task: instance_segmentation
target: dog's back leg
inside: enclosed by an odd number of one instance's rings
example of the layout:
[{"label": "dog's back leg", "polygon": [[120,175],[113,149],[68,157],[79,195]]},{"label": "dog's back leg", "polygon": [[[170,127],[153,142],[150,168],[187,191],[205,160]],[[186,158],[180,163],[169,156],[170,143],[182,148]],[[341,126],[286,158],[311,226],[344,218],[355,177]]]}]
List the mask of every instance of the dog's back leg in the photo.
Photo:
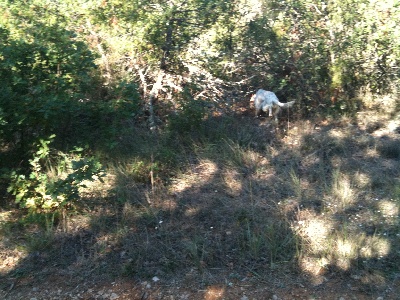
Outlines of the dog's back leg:
[{"label": "dog's back leg", "polygon": [[274,114],[275,121],[277,122],[278,120],[278,116],[281,110],[281,109],[278,105],[277,108]]}]

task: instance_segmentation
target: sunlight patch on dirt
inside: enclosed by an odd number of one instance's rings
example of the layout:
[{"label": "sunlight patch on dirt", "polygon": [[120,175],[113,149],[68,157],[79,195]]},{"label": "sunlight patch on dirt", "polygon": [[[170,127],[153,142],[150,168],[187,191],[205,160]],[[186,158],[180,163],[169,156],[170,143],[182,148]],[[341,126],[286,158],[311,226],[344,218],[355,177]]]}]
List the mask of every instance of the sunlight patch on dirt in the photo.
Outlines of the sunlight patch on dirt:
[{"label": "sunlight patch on dirt", "polygon": [[329,232],[329,225],[327,225],[324,221],[316,220],[311,220],[304,226],[304,231],[310,242],[310,247],[312,251],[322,251],[326,246],[326,242],[327,236]]},{"label": "sunlight patch on dirt", "polygon": [[82,197],[93,198],[105,198],[109,196],[112,189],[115,186],[116,182],[116,176],[113,174],[107,173],[99,180],[97,177],[96,180],[91,181],[87,180],[83,181],[84,187],[79,188],[79,191]]},{"label": "sunlight patch on dirt", "polygon": [[304,256],[306,257],[302,257],[299,261],[299,265],[301,269],[302,270],[307,273],[311,276],[311,281],[313,285],[318,285],[322,284],[325,280],[324,276],[323,276],[325,272],[325,268],[329,265],[327,259],[325,258],[316,258],[310,257]]},{"label": "sunlight patch on dirt", "polygon": [[185,216],[188,217],[194,216],[200,212],[201,210],[201,208],[199,207],[190,207],[185,210]]},{"label": "sunlight patch on dirt", "polygon": [[364,242],[364,246],[362,247],[360,251],[360,255],[365,258],[382,258],[390,253],[391,249],[391,247],[390,243],[386,238],[382,238],[378,236],[374,236],[370,237],[366,237]]},{"label": "sunlight patch on dirt", "polygon": [[0,212],[0,223],[7,222],[13,220],[11,219],[12,217],[12,211],[3,211],[5,212]]},{"label": "sunlight patch on dirt", "polygon": [[350,269],[351,265],[351,260],[356,258],[357,256],[357,249],[358,247],[356,242],[351,239],[341,238],[339,238],[336,242],[336,251],[335,256],[337,257],[336,264],[339,268],[345,271]]},{"label": "sunlight patch on dirt", "polygon": [[350,240],[342,239],[341,238],[337,240],[337,252],[340,256],[347,257],[353,257],[355,254],[355,244],[353,244]]},{"label": "sunlight patch on dirt", "polygon": [[210,286],[205,293],[204,300],[213,300],[222,299],[224,296],[225,292],[225,288],[217,286]]},{"label": "sunlight patch on dirt", "polygon": [[[3,248],[1,244],[0,249],[0,253],[2,252],[5,254],[0,254],[0,274],[4,274],[4,275],[15,269],[20,263],[23,259],[27,257],[27,252],[25,251],[21,251],[17,249],[12,250],[8,249],[7,251],[2,251],[1,249]],[[4,253],[7,252],[7,254]]]},{"label": "sunlight patch on dirt", "polygon": [[18,246],[15,241],[4,232],[2,231],[6,231],[7,226],[4,224],[11,222],[15,217],[12,211],[7,211],[3,212],[0,212],[0,270],[0,274],[6,274],[17,267],[19,264],[28,254],[26,248],[21,246]]},{"label": "sunlight patch on dirt", "polygon": [[190,188],[203,185],[212,180],[215,175],[219,169],[216,163],[215,163],[210,160],[201,160],[198,165],[193,166],[191,170],[187,173],[180,175],[171,186],[171,191],[177,193],[182,192]]},{"label": "sunlight patch on dirt", "polygon": [[227,188],[229,193],[235,195],[239,195],[240,193],[243,188],[243,180],[240,176],[240,175],[236,170],[232,169],[229,169],[224,172],[223,176],[223,180]]},{"label": "sunlight patch on dirt", "polygon": [[325,250],[327,246],[327,239],[333,227],[333,222],[323,219],[313,218],[315,219],[309,218],[311,219],[299,221],[295,229],[300,235],[304,239],[308,241],[309,247],[312,252],[317,252]]},{"label": "sunlight patch on dirt", "polygon": [[339,208],[343,209],[347,208],[353,204],[357,196],[354,188],[349,176],[340,172],[339,170],[336,170],[333,175],[332,189],[332,193],[335,199],[335,203]]},{"label": "sunlight patch on dirt", "polygon": [[386,217],[397,217],[399,214],[399,208],[397,203],[390,201],[384,200],[379,203],[379,207],[382,214]]},{"label": "sunlight patch on dirt", "polygon": [[371,179],[369,175],[370,174],[364,173],[366,172],[357,171],[353,177],[354,184],[359,188],[364,188],[368,187],[371,183]]}]

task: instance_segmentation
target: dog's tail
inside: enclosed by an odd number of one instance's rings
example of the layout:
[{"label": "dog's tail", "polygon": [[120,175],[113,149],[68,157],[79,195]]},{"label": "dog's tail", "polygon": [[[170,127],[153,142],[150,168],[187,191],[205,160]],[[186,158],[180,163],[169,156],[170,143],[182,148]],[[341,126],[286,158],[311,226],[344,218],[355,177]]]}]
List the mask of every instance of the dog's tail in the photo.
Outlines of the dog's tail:
[{"label": "dog's tail", "polygon": [[279,106],[283,108],[293,107],[292,106],[294,105],[295,101],[290,101],[292,102],[283,103],[279,102],[277,103],[278,105]]}]

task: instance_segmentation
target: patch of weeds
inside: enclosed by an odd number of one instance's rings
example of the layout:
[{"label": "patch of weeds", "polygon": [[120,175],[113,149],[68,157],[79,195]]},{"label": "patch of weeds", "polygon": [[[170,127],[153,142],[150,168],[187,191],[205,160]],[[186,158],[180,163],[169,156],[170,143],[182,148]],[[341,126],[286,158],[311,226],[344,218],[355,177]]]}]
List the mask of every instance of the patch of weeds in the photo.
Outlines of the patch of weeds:
[{"label": "patch of weeds", "polygon": [[31,212],[20,218],[17,222],[13,222],[13,224],[4,224],[1,231],[8,235],[21,237],[22,243],[18,245],[25,251],[32,252],[49,250],[55,239],[55,231],[54,229],[57,225],[59,221],[59,215],[57,212],[53,213],[47,213],[45,214]]},{"label": "patch of weeds", "polygon": [[150,182],[151,178],[151,172],[156,173],[157,173],[158,169],[159,169],[158,164],[157,162],[148,161],[136,158],[134,161],[126,166],[127,170],[126,171],[135,182],[148,183]]},{"label": "patch of weeds", "polygon": [[292,232],[285,221],[278,221],[269,223],[264,229],[267,242],[267,250],[269,254],[271,266],[277,263],[289,261],[295,256],[296,250],[296,240]]},{"label": "patch of weeds", "polygon": [[130,257],[127,263],[123,265],[122,270],[122,275],[128,277],[138,277],[142,279],[149,279],[153,277],[154,275],[148,267],[146,267],[146,263],[149,263],[146,259],[146,255],[140,252],[142,251],[137,249],[132,253],[131,253]]},{"label": "patch of weeds", "polygon": [[339,209],[346,209],[353,204],[356,199],[356,193],[352,183],[347,175],[343,173],[337,168],[333,173],[332,178],[332,182],[331,193],[335,200],[335,203]]},{"label": "patch of weeds", "polygon": [[263,260],[269,261],[271,267],[279,263],[289,261],[296,256],[296,240],[287,222],[280,220],[273,216],[269,217],[271,221],[266,220],[263,214],[254,211],[254,216],[250,216],[248,211],[238,211],[237,219],[241,232],[238,236],[238,243],[240,246],[241,254],[244,258],[251,259],[256,261]]},{"label": "patch of weeds", "polygon": [[[157,154],[155,157],[156,160],[158,160],[164,164],[168,164],[167,165],[172,167],[178,163],[179,153],[179,149],[178,151],[177,146],[176,144],[174,145],[165,145],[159,149],[158,150]],[[158,167],[160,166],[155,166]]]},{"label": "patch of weeds", "polygon": [[121,275],[125,277],[132,277],[138,274],[138,268],[136,262],[132,261],[128,261],[128,263],[122,265]]},{"label": "patch of weeds", "polygon": [[243,235],[243,240],[241,244],[242,244],[243,251],[248,251],[250,256],[254,259],[256,259],[260,258],[260,255],[263,254],[265,255],[267,253],[261,253],[265,251],[262,251],[266,244],[265,236],[264,236],[263,232],[250,228],[250,222],[246,219]]},{"label": "patch of weeds", "polygon": [[205,242],[203,238],[196,236],[194,238],[186,243],[186,250],[188,257],[200,272],[202,272],[204,268],[206,256]]},{"label": "patch of weeds", "polygon": [[[22,218],[20,214],[15,214],[8,213],[10,214],[0,215],[0,235],[8,237],[10,237],[17,233],[21,232],[24,228],[23,222],[18,218]],[[18,220],[17,222],[13,220]]]},{"label": "patch of weeds", "polygon": [[136,183],[131,181],[130,179],[124,176],[119,176],[117,185],[112,189],[113,194],[115,199],[117,203],[122,205],[126,203],[131,203],[137,205],[141,205],[143,201],[145,201],[143,192],[140,191]]},{"label": "patch of weeds", "polygon": [[302,137],[300,150],[305,152],[309,152],[315,149],[315,144],[316,138],[311,134],[306,134],[303,136]]},{"label": "patch of weeds", "polygon": [[49,251],[55,239],[55,236],[53,231],[44,231],[46,232],[41,232],[33,234],[27,234],[26,243],[27,250],[30,252],[43,251]]},{"label": "patch of weeds", "polygon": [[319,155],[324,158],[327,158],[344,153],[346,148],[344,141],[344,139],[335,137],[330,134],[323,133],[319,135],[310,134],[303,136],[301,142],[301,151],[308,152],[314,151],[318,151]]},{"label": "patch of weeds", "polygon": [[377,149],[381,156],[388,159],[400,159],[400,140],[385,140],[380,143],[380,145],[378,145]]},{"label": "patch of weeds", "polygon": [[167,257],[164,257],[160,259],[160,261],[162,270],[167,273],[173,273],[177,270],[178,270],[180,266],[176,259],[171,259]]},{"label": "patch of weeds", "polygon": [[[122,162],[113,164],[108,167],[108,172],[111,174],[115,174],[115,179],[114,186],[111,191],[113,196],[118,203],[123,204],[127,202],[132,203],[139,204],[143,202],[144,198],[142,186],[143,188],[146,185],[142,182],[138,182],[134,180],[134,176],[132,176],[132,166],[126,162]],[[135,175],[139,175],[140,179],[139,181],[146,181],[146,183],[150,183],[150,174],[146,172],[141,175],[137,174]]]},{"label": "patch of weeds", "polygon": [[291,169],[290,174],[290,176],[292,184],[292,188],[294,192],[297,199],[300,200],[302,199],[302,191],[301,180],[299,176],[297,175],[293,169]]},{"label": "patch of weeds", "polygon": [[375,145],[375,141],[373,137],[369,135],[362,135],[357,137],[356,141],[355,141],[359,150],[365,150],[374,146]]},{"label": "patch of weeds", "polygon": [[140,209],[129,202],[125,202],[123,206],[122,211],[121,224],[126,226],[130,226],[135,224],[136,223],[136,219],[140,216]]},{"label": "patch of weeds", "polygon": [[163,222],[158,218],[157,214],[158,212],[154,210],[149,207],[143,207],[141,211],[140,216],[137,220],[137,226],[141,225],[147,228],[158,229],[160,224]]},{"label": "patch of weeds", "polygon": [[383,127],[383,124],[381,122],[373,121],[371,122],[366,125],[366,132],[371,133],[372,133],[377,130]]},{"label": "patch of weeds", "polygon": [[117,225],[117,217],[114,213],[107,211],[105,212],[100,212],[100,214],[96,216],[93,216],[90,221],[90,225],[93,231],[98,232],[108,232],[113,231],[113,230]]},{"label": "patch of weeds", "polygon": [[182,134],[187,133],[200,129],[200,127],[206,114],[206,103],[201,100],[195,100],[191,95],[189,90],[185,89],[181,94],[177,102],[179,106],[175,114],[170,115],[168,123],[168,127],[170,131],[175,133]]},{"label": "patch of weeds", "polygon": [[16,279],[28,277],[31,272],[32,271],[27,268],[21,267],[13,270],[10,275],[11,277]]},{"label": "patch of weeds", "polygon": [[40,228],[45,230],[50,231],[57,225],[60,219],[60,214],[59,212],[49,213],[41,213],[31,212],[19,220],[19,223],[25,226],[30,226],[28,225],[34,224],[38,225]]},{"label": "patch of weeds", "polygon": [[393,195],[396,200],[400,202],[400,179],[399,182],[396,183],[393,188]]},{"label": "patch of weeds", "polygon": [[394,182],[394,178],[383,172],[382,173],[378,173],[371,175],[371,181],[370,183],[372,191],[376,191],[380,192],[385,189],[389,187],[393,186]]},{"label": "patch of weeds", "polygon": [[223,145],[221,145],[221,151],[214,154],[218,157],[215,159],[223,159],[225,163],[233,167],[241,169],[247,173],[251,173],[255,172],[258,168],[259,163],[260,159],[260,154],[246,146],[246,147],[240,146],[237,142],[230,140],[225,140]]},{"label": "patch of weeds", "polygon": [[234,215],[235,215],[235,218],[239,225],[242,225],[247,223],[251,218],[250,213],[247,209],[241,208],[236,211]]}]

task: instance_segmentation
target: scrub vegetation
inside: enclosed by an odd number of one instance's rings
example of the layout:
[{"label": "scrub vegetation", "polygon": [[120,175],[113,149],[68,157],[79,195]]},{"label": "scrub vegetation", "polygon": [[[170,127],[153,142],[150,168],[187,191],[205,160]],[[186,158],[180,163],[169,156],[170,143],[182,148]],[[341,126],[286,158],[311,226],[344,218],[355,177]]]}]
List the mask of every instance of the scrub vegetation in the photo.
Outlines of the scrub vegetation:
[{"label": "scrub vegetation", "polygon": [[[337,1],[189,0],[185,1],[61,0],[0,1],[0,297],[8,299],[395,299],[400,293],[400,75],[400,8],[397,1],[341,0]],[[295,101],[294,106],[283,111],[277,121],[265,115],[255,118],[250,96],[260,88],[275,92],[281,102]]]}]

